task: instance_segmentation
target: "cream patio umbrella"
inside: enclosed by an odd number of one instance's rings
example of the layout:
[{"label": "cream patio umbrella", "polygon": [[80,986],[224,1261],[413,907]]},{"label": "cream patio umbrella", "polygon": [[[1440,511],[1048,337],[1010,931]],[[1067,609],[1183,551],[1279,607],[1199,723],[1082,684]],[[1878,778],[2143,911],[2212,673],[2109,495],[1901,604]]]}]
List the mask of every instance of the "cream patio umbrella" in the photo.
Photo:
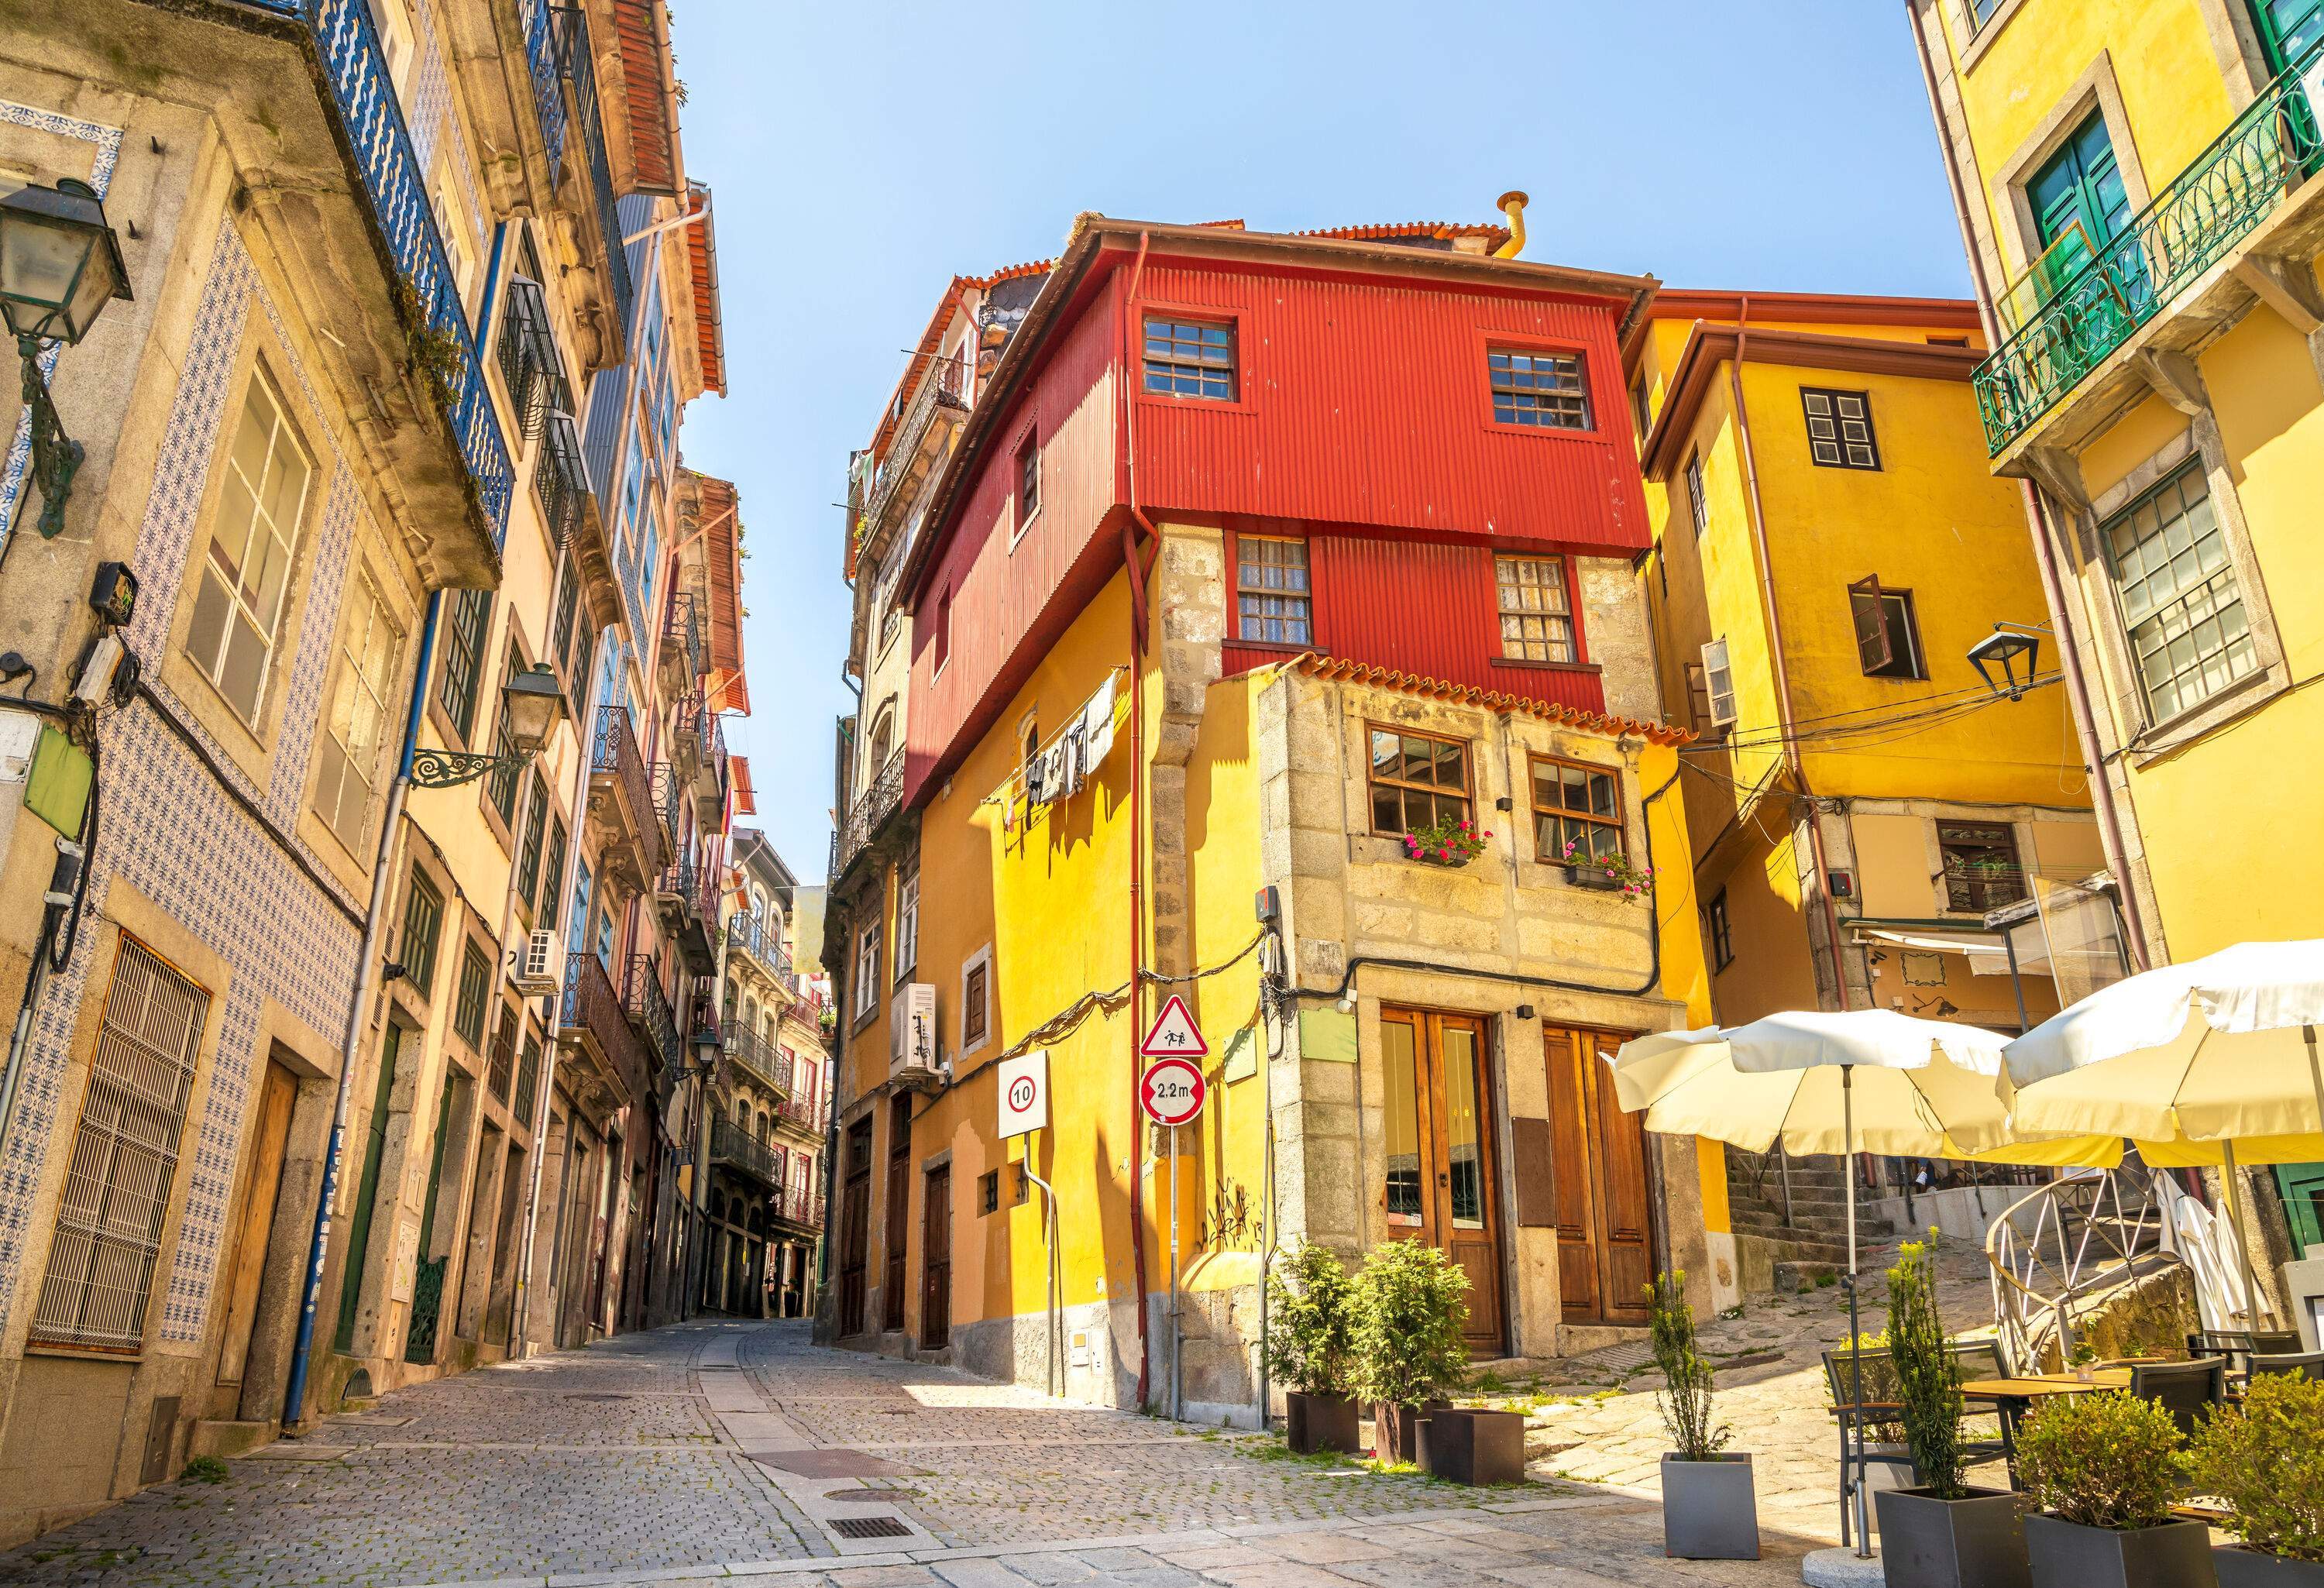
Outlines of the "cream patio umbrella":
[{"label": "cream patio umbrella", "polygon": [[[1885,1154],[2107,1167],[2119,1160],[2121,1142],[2083,1136],[2069,1140],[2024,1141],[2013,1134],[1999,1085],[2004,1037],[1983,1029],[1874,1010],[1780,1012],[1738,1027],[1656,1034],[1626,1043],[1611,1059],[1618,1100],[1626,1112],[1643,1112],[1647,1131],[1709,1138],[1763,1152],[1780,1140],[1794,1154]],[[1851,1353],[1860,1337],[1854,1173],[1844,1173],[1849,1233],[1849,1296]],[[1854,1487],[1858,1553],[1868,1557],[1860,1426],[1852,1419],[1859,1477]]]},{"label": "cream patio umbrella", "polygon": [[2066,1130],[2115,1133],[2135,1139],[2147,1162],[2159,1166],[2218,1163],[2235,1221],[2236,1244],[2254,1297],[2257,1286],[2237,1205],[2237,1164],[2313,1160],[2324,1141],[2324,1060],[2319,1060],[2318,1028],[2324,1027],[2324,939],[2241,943],[2200,959],[2149,970],[2103,988],[2005,1046],[2002,1085],[2015,1130],[2036,1135]]}]

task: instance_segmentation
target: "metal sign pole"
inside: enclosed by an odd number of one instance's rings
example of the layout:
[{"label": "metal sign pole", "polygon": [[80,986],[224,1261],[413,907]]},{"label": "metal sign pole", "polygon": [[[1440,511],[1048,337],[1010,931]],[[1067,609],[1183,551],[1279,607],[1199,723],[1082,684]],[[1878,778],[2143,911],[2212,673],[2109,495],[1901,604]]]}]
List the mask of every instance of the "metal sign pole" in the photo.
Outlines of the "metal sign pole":
[{"label": "metal sign pole", "polygon": [[1172,1413],[1174,1420],[1180,1418],[1183,1408],[1181,1375],[1182,1355],[1181,1297],[1179,1288],[1179,1268],[1180,1255],[1178,1175],[1179,1159],[1179,1127],[1174,1123],[1169,1130],[1170,1159],[1169,1191],[1171,1201],[1169,1263],[1170,1271]]}]

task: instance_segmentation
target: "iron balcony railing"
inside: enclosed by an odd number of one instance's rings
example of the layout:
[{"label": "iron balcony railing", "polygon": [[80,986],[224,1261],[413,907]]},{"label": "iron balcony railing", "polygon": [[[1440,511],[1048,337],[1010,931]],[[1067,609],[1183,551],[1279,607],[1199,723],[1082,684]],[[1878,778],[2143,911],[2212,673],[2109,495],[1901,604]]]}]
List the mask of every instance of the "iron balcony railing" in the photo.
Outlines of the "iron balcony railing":
[{"label": "iron balcony railing", "polygon": [[696,919],[706,928],[716,924],[716,892],[717,867],[699,863],[694,854],[683,854],[670,863],[657,878],[656,892],[675,901],[682,912]]},{"label": "iron balcony railing", "polygon": [[[557,69],[572,93],[573,115],[567,125],[579,133],[587,161],[594,201],[605,251],[609,282],[616,319],[618,345],[626,347],[631,334],[634,289],[616,207],[597,94],[594,53],[586,14],[576,6],[554,6]],[[540,70],[538,51],[532,53],[535,71]],[[536,78],[536,99],[542,90]]]},{"label": "iron balcony railing", "polygon": [[724,1117],[713,1115],[709,1155],[712,1164],[724,1164],[741,1170],[779,1194],[782,1187],[781,1172],[773,1149]]},{"label": "iron balcony railing", "polygon": [[789,1057],[759,1033],[740,1029],[727,1035],[724,1046],[726,1054],[761,1085],[775,1093],[788,1095],[794,1085],[794,1063]]},{"label": "iron balcony railing", "polygon": [[526,37],[529,72],[541,129],[552,189],[561,180],[568,117],[556,32],[547,0],[519,0]]},{"label": "iron balcony railing", "polygon": [[376,34],[368,0],[251,0],[267,11],[302,21],[311,32],[348,147],[358,163],[365,192],[394,264],[415,296],[423,328],[454,352],[445,410],[496,550],[503,542],[514,478],[509,453],[486,387],[477,339],[458,293],[445,243],[437,227],[426,181]]},{"label": "iron balcony railing", "polygon": [[927,427],[940,408],[966,411],[963,391],[963,365],[957,358],[935,359],[927,375],[918,385],[873,475],[867,515],[868,535],[875,537],[900,483],[910,475]]},{"label": "iron balcony railing", "polygon": [[685,661],[685,675],[689,684],[707,674],[706,651],[698,605],[692,591],[673,591],[665,623],[664,644]]},{"label": "iron balcony railing", "polygon": [[779,1118],[811,1133],[819,1133],[823,1128],[822,1109],[818,1100],[795,1088],[779,1098],[776,1112]]},{"label": "iron balcony railing", "polygon": [[2224,133],[2113,237],[2044,296],[2026,323],[1978,367],[1973,381],[1990,453],[1999,455],[2270,215],[2291,191],[2324,167],[2317,114],[2300,81],[2324,54],[2321,45],[2269,84]]},{"label": "iron balcony railing", "polygon": [[682,1047],[673,1011],[660,984],[653,958],[650,955],[634,954],[629,957],[625,1008],[641,1040],[648,1066],[656,1080],[676,1073],[682,1066]]},{"label": "iron balcony railing", "polygon": [[796,995],[792,986],[793,965],[788,946],[761,917],[738,911],[729,922],[729,939],[732,946],[750,956],[789,993]]},{"label": "iron balcony railing", "polygon": [[645,1050],[602,961],[594,952],[567,956],[560,1014],[560,1034],[569,1039],[586,1031],[630,1094],[624,1102],[641,1100],[645,1094],[649,1065]]},{"label": "iron balcony railing", "polygon": [[652,781],[639,750],[627,707],[616,704],[599,707],[591,762],[593,778],[604,778],[617,784],[632,821],[637,825],[641,872],[650,876],[665,864],[665,845],[655,815]]},{"label": "iron balcony railing", "polygon": [[673,763],[664,761],[652,763],[650,776],[653,817],[664,837],[668,853],[675,853],[685,832],[682,815],[686,789],[685,781]]},{"label": "iron balcony railing", "polygon": [[582,524],[589,487],[581,439],[572,418],[564,411],[550,411],[544,423],[544,450],[535,468],[534,487],[546,526],[558,547],[567,546]]},{"label": "iron balcony railing", "polygon": [[774,1200],[772,1206],[774,1216],[796,1225],[820,1230],[824,1218],[824,1197],[807,1186],[792,1186],[782,1188]]},{"label": "iron balcony railing", "polygon": [[897,749],[872,784],[853,801],[834,835],[829,875],[834,882],[842,876],[899,804],[905,762],[904,751]]}]

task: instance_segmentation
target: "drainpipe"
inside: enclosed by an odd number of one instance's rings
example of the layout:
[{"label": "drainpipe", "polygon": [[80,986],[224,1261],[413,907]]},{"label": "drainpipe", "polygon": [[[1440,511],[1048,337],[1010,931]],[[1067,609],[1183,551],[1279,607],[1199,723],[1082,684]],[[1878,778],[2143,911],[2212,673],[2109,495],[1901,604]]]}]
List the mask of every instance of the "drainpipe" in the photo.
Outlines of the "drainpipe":
[{"label": "drainpipe", "polygon": [[1122,525],[1122,543],[1130,590],[1131,801],[1130,891],[1130,1121],[1133,1149],[1130,1217],[1139,1362],[1136,1399],[1141,1411],[1148,1404],[1150,1365],[1148,1280],[1143,1225],[1146,1125],[1137,1099],[1141,1073],[1139,1050],[1143,1019],[1144,831],[1146,820],[1142,681],[1148,614],[1146,573],[1135,536],[1140,527],[1152,538],[1158,556],[1160,535],[1138,505],[1134,394],[1131,389],[1130,327],[1150,235],[1143,232],[1122,309],[1120,361],[1129,521]]},{"label": "drainpipe", "polygon": [[[2151,965],[2142,910],[2127,862],[2116,804],[2096,734],[2096,718],[2073,629],[2073,618],[2053,554],[2052,527],[2041,495],[2029,480],[2018,481],[2032,525],[2034,551],[2043,592],[2056,627],[2062,669],[2072,706],[2072,716],[2108,863],[2121,883],[2119,891],[2135,968],[2143,972]],[[1950,150],[1950,134],[1941,110],[1933,64],[1914,0],[1905,4],[1932,114],[1940,134],[1943,164],[1956,218],[1973,279],[1976,300],[1988,346],[1998,347],[2003,340],[1993,295],[1975,235],[1961,176]]]},{"label": "drainpipe", "polygon": [[1803,757],[1793,731],[1792,698],[1759,482],[1740,371],[1745,361],[1748,337],[1748,294],[1739,299],[1736,348],[1730,365],[1731,398],[1736,414],[1740,455],[1746,479],[1748,511],[1767,625],[1785,762],[1808,808],[1811,849],[1825,918],[1838,1007],[1844,1011],[1850,1008],[1836,904],[1831,896],[1819,810],[1804,772]]},{"label": "drainpipe", "polygon": [[355,1072],[366,1012],[376,992],[375,956],[392,872],[391,857],[412,774],[419,725],[423,714],[444,590],[430,592],[411,685],[397,772],[389,790],[374,866],[373,883],[359,946],[356,975],[343,1038],[333,1122],[327,1148],[323,1182],[317,1206],[299,1322],[282,1407],[281,1429],[287,1436],[303,1432],[302,1405],[310,1362],[314,1331]]}]

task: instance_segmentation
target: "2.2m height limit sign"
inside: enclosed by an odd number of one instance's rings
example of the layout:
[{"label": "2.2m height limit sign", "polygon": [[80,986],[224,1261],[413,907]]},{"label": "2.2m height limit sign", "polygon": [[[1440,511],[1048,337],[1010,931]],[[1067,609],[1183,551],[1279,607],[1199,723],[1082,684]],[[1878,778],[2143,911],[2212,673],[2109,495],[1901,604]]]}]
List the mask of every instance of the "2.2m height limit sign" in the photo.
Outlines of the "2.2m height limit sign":
[{"label": "2.2m height limit sign", "polygon": [[1191,1122],[1201,1114],[1208,1088],[1199,1061],[1208,1054],[1207,1045],[1181,997],[1169,996],[1140,1045],[1140,1053],[1150,1061],[1141,1077],[1139,1100],[1142,1111],[1157,1124],[1173,1128]]}]

